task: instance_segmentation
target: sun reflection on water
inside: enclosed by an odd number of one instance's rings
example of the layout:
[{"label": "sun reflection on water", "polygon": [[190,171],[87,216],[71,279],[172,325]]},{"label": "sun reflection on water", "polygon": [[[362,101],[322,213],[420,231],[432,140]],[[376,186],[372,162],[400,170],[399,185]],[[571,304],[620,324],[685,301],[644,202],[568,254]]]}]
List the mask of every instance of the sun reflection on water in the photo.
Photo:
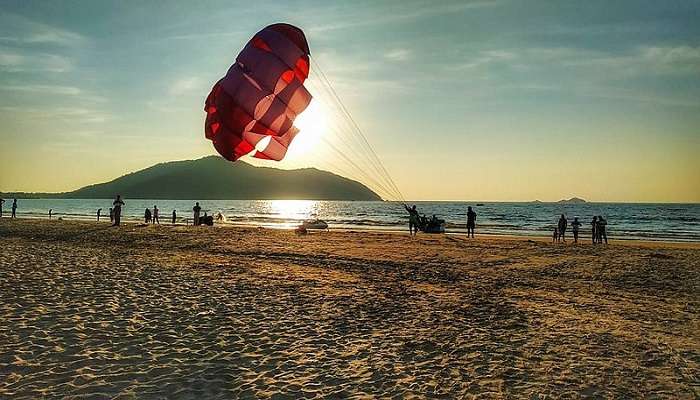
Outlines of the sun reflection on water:
[{"label": "sun reflection on water", "polygon": [[264,207],[269,214],[275,218],[285,221],[282,227],[292,227],[297,225],[299,220],[300,221],[312,218],[316,216],[318,211],[319,202],[314,200],[269,200],[264,202]]}]

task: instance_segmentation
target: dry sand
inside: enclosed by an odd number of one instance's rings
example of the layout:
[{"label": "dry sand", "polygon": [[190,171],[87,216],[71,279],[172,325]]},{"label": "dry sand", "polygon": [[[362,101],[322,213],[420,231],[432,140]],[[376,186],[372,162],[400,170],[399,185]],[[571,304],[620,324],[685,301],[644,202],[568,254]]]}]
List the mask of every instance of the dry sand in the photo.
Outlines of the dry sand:
[{"label": "dry sand", "polygon": [[76,397],[93,398],[425,398],[700,398],[700,250],[697,245],[681,245],[628,243],[605,246],[552,244],[544,240],[423,236],[411,240],[407,235],[332,231],[297,237],[293,232],[262,229],[152,226],[142,227],[132,224],[119,228],[86,222],[11,220],[0,219],[0,398]]}]

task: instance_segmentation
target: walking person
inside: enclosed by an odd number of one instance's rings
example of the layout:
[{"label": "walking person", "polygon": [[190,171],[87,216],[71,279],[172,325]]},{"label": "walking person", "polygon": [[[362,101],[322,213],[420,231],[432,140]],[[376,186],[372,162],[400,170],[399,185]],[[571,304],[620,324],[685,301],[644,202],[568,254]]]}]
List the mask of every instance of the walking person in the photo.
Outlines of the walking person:
[{"label": "walking person", "polygon": [[574,243],[578,243],[579,228],[583,224],[579,221],[578,217],[575,217],[573,222],[571,223],[573,235],[574,237]]},{"label": "walking person", "polygon": [[195,205],[193,208],[193,224],[196,226],[200,225],[200,216],[201,208],[198,201]]},{"label": "walking person", "polygon": [[16,218],[16,210],[18,206],[17,205],[17,201],[16,197],[13,201],[12,207],[12,211],[11,218]]},{"label": "walking person", "polygon": [[558,233],[562,241],[565,243],[565,233],[567,228],[568,222],[564,214],[562,214],[558,222]]},{"label": "walking person", "polygon": [[404,204],[405,209],[409,214],[409,235],[414,236],[417,234],[419,226],[418,224],[419,220],[419,215],[415,205],[409,208],[408,205]]},{"label": "walking person", "polygon": [[475,223],[477,215],[474,211],[473,211],[471,206],[468,206],[467,217],[467,237],[469,238],[471,233],[471,237],[474,238]]},{"label": "walking person", "polygon": [[125,204],[121,199],[120,195],[117,195],[117,196],[113,203],[113,207],[114,221],[113,226],[119,226],[120,224],[122,206],[126,205]]},{"label": "walking person", "polygon": [[153,224],[159,224],[159,210],[156,205],[154,205],[153,210]]},{"label": "walking person", "polygon": [[603,243],[603,240],[607,246],[608,242],[606,232],[606,228],[607,222],[603,217],[599,215],[596,228],[597,232],[598,243]]},{"label": "walking person", "polygon": [[99,208],[97,211],[97,222],[101,221],[100,220],[101,214],[101,210],[103,209]]}]

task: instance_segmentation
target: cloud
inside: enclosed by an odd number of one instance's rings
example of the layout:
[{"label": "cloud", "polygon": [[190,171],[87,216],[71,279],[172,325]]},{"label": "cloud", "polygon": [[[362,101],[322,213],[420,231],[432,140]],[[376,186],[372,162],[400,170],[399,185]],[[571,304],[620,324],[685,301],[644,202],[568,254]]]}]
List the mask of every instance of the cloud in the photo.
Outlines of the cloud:
[{"label": "cloud", "polygon": [[73,96],[83,94],[82,90],[76,87],[68,86],[34,84],[25,84],[21,85],[10,85],[0,86],[0,90],[6,91],[25,92],[48,94],[64,95]]},{"label": "cloud", "polygon": [[682,46],[676,47],[644,47],[639,50],[639,55],[641,59],[661,69],[672,73],[685,72],[700,72],[700,47]]},{"label": "cloud", "polygon": [[454,2],[429,2],[411,5],[407,5],[402,1],[394,6],[403,10],[411,10],[402,12],[390,12],[378,13],[374,10],[371,15],[352,15],[345,21],[332,24],[315,26],[308,29],[309,32],[321,32],[352,28],[362,26],[376,25],[416,20],[428,17],[457,13],[472,9],[497,6],[501,2],[497,0],[489,1],[465,1],[453,3]]},{"label": "cloud", "polygon": [[202,89],[204,85],[204,80],[198,77],[188,77],[184,78],[180,78],[173,83],[169,85],[169,91],[171,95],[177,96],[185,94],[193,91]]},{"label": "cloud", "polygon": [[104,122],[112,117],[108,114],[98,110],[80,107],[65,107],[67,106],[52,107],[34,108],[10,106],[0,107],[0,113],[11,114],[20,114],[27,118],[46,120],[60,120],[65,122],[86,123],[99,123]]},{"label": "cloud", "polygon": [[3,12],[0,16],[0,42],[4,42],[8,44],[44,44],[68,46],[80,45],[86,42],[86,38],[77,33],[31,20],[19,15]]},{"label": "cloud", "polygon": [[400,48],[391,50],[384,54],[384,57],[389,60],[396,61],[405,61],[412,57],[412,51],[408,49]]},{"label": "cloud", "polygon": [[14,50],[7,48],[0,47],[0,71],[11,72],[54,72],[59,73],[71,71],[74,67],[72,60],[61,55],[37,52],[33,52],[25,49],[19,50]]}]

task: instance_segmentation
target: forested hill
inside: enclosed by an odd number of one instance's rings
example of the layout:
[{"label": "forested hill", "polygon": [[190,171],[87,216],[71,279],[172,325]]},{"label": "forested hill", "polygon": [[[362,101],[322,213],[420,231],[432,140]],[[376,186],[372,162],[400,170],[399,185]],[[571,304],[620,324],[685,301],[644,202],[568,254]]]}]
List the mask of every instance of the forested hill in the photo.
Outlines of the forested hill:
[{"label": "forested hill", "polygon": [[1,195],[6,198],[10,197],[97,198],[113,198],[117,193],[127,198],[156,199],[241,199],[245,200],[262,199],[356,200],[381,200],[377,194],[359,182],[313,168],[292,170],[258,167],[239,161],[232,163],[217,156],[210,156],[195,160],[177,161],[158,164],[142,170],[125,175],[108,182],[87,186],[71,192],[59,193],[6,193]]}]

